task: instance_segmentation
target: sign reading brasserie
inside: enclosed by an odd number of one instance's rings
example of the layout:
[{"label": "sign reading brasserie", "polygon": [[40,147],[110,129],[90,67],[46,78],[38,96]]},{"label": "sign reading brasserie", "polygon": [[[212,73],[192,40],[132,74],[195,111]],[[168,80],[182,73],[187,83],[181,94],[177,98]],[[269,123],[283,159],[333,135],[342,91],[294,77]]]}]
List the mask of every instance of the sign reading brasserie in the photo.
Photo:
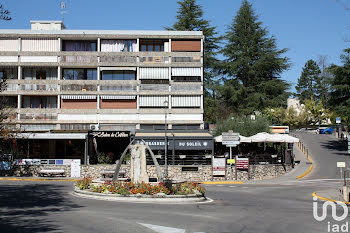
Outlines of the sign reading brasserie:
[{"label": "sign reading brasserie", "polygon": [[[212,150],[213,145],[213,141],[211,140],[201,139],[195,140],[191,139],[185,140],[187,139],[175,139],[174,143],[172,139],[171,138],[169,141],[168,139],[168,148],[171,149],[175,144],[175,149],[178,150],[199,150],[197,149],[204,150]],[[155,150],[164,149],[165,144],[164,139],[144,139],[144,140],[148,146],[149,145],[152,150]],[[135,139],[135,143],[140,144],[142,143],[142,141],[137,139],[136,141]]]},{"label": "sign reading brasserie", "polygon": [[98,138],[110,137],[115,138],[124,138],[129,137],[129,132],[119,131],[92,131],[94,132],[89,132],[89,137]]}]

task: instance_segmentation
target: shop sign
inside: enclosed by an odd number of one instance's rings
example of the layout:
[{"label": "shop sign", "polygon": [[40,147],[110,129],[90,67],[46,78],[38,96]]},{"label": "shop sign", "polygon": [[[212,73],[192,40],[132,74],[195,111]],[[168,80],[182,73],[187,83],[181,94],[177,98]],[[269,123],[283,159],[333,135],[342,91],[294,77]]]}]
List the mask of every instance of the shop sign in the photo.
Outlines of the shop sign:
[{"label": "shop sign", "polygon": [[71,177],[80,177],[81,175],[81,163],[80,159],[74,159],[73,161],[72,159],[71,166]]},{"label": "shop sign", "polygon": [[225,176],[226,172],[226,159],[224,158],[213,158],[212,161],[213,176]]},{"label": "shop sign", "polygon": [[249,159],[247,158],[240,158],[236,157],[236,168],[239,169],[248,170],[249,168]]},{"label": "shop sign", "polygon": [[235,164],[235,159],[227,159],[227,164]]},{"label": "shop sign", "polygon": [[[213,142],[212,140],[208,140],[202,139],[196,140],[188,139],[190,140],[180,139],[175,139],[175,150],[212,150],[213,148]],[[165,142],[164,139],[144,139],[145,143],[153,150],[163,150],[165,146]],[[173,148],[174,142],[172,138],[168,139],[168,148],[171,149]],[[137,144],[143,144],[143,140],[138,139],[134,141]]]},{"label": "shop sign", "polygon": [[94,132],[89,132],[89,137],[96,138],[106,138],[104,137],[111,138],[125,138],[129,137],[129,132],[125,131],[92,131]]}]

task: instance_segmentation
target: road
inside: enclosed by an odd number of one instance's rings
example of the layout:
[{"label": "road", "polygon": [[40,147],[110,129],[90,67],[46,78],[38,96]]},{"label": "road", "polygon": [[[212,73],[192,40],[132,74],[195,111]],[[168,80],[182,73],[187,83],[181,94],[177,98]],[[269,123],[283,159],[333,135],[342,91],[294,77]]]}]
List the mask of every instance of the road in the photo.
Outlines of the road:
[{"label": "road", "polygon": [[257,183],[245,184],[206,185],[208,197],[212,198],[214,202],[203,204],[160,204],[116,202],[81,198],[72,194],[73,183],[67,182],[56,182],[0,181],[0,226],[1,232],[130,232],[219,232],[311,232],[327,232],[327,222],[329,218],[322,222],[317,222],[313,217],[313,202],[311,194],[316,190],[333,188],[339,185],[339,180],[323,181],[314,178],[337,178],[337,172],[330,169],[324,170],[327,161],[327,155],[332,152],[337,159],[343,159],[342,155],[330,147],[324,146],[331,138],[304,134],[304,141],[313,143],[309,148],[319,148],[319,153],[325,153],[316,155],[313,151],[313,156],[319,168],[302,181],[291,180],[287,182],[272,184],[261,184]]}]

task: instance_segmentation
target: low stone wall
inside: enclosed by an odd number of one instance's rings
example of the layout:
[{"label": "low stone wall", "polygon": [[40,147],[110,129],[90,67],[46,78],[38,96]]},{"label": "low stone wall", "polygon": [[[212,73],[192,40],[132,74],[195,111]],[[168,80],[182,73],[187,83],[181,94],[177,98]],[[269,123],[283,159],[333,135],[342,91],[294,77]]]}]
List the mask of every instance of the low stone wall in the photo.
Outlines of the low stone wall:
[{"label": "low stone wall", "polygon": [[[176,166],[168,165],[168,174],[170,179],[193,181],[207,181],[214,180],[218,181],[228,179],[230,179],[230,167],[227,165],[226,173],[226,177],[212,177],[212,168],[210,165],[182,166]],[[250,165],[250,179],[259,180],[275,178],[288,172],[292,169],[291,165],[285,165],[284,167],[281,165]],[[42,169],[65,169],[65,177],[70,177],[70,166],[60,165],[22,165],[15,167],[13,175],[16,176],[39,176],[39,171]],[[101,164],[97,165],[81,165],[81,177],[101,178],[101,171],[106,170],[115,170],[117,164]],[[156,167],[152,165],[147,165],[147,172],[150,178],[157,178]],[[248,176],[247,171],[237,171],[237,180],[247,180]],[[123,164],[120,169],[126,171],[126,177],[130,177],[130,165]],[[198,167],[198,171],[183,171],[182,167],[193,168]],[[233,167],[232,174],[232,179],[235,179],[235,171]],[[164,166],[161,166],[161,169],[164,175]]]},{"label": "low stone wall", "polygon": [[[230,168],[228,165],[226,171],[227,177],[212,177],[212,168],[210,165],[194,166],[176,166],[168,165],[168,175],[170,179],[193,181],[196,181],[225,180],[230,178]],[[281,165],[250,165],[250,179],[259,180],[275,178],[291,171],[292,169],[291,165],[285,165],[284,167]],[[82,165],[82,177],[88,177],[99,178],[101,177],[100,172],[103,170],[115,170],[116,165]],[[157,178],[156,167],[152,165],[147,165],[147,172],[150,178]],[[242,171],[237,171],[237,176],[238,180],[248,180],[248,175],[247,171]],[[122,165],[121,170],[126,170],[126,176],[130,178],[130,165]],[[198,171],[182,171],[182,167],[198,167]],[[232,173],[232,178],[235,179],[235,172],[234,167]],[[164,173],[164,166],[160,166],[163,173]]]}]

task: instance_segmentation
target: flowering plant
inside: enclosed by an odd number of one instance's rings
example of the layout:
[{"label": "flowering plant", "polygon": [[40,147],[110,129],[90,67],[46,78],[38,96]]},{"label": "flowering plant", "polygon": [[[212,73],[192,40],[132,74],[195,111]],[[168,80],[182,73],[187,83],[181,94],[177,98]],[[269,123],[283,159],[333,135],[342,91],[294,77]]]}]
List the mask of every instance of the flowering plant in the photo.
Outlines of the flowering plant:
[{"label": "flowering plant", "polygon": [[84,177],[84,178],[76,182],[76,186],[80,189],[82,190],[87,189],[89,189],[92,182],[92,178],[90,177]]}]

